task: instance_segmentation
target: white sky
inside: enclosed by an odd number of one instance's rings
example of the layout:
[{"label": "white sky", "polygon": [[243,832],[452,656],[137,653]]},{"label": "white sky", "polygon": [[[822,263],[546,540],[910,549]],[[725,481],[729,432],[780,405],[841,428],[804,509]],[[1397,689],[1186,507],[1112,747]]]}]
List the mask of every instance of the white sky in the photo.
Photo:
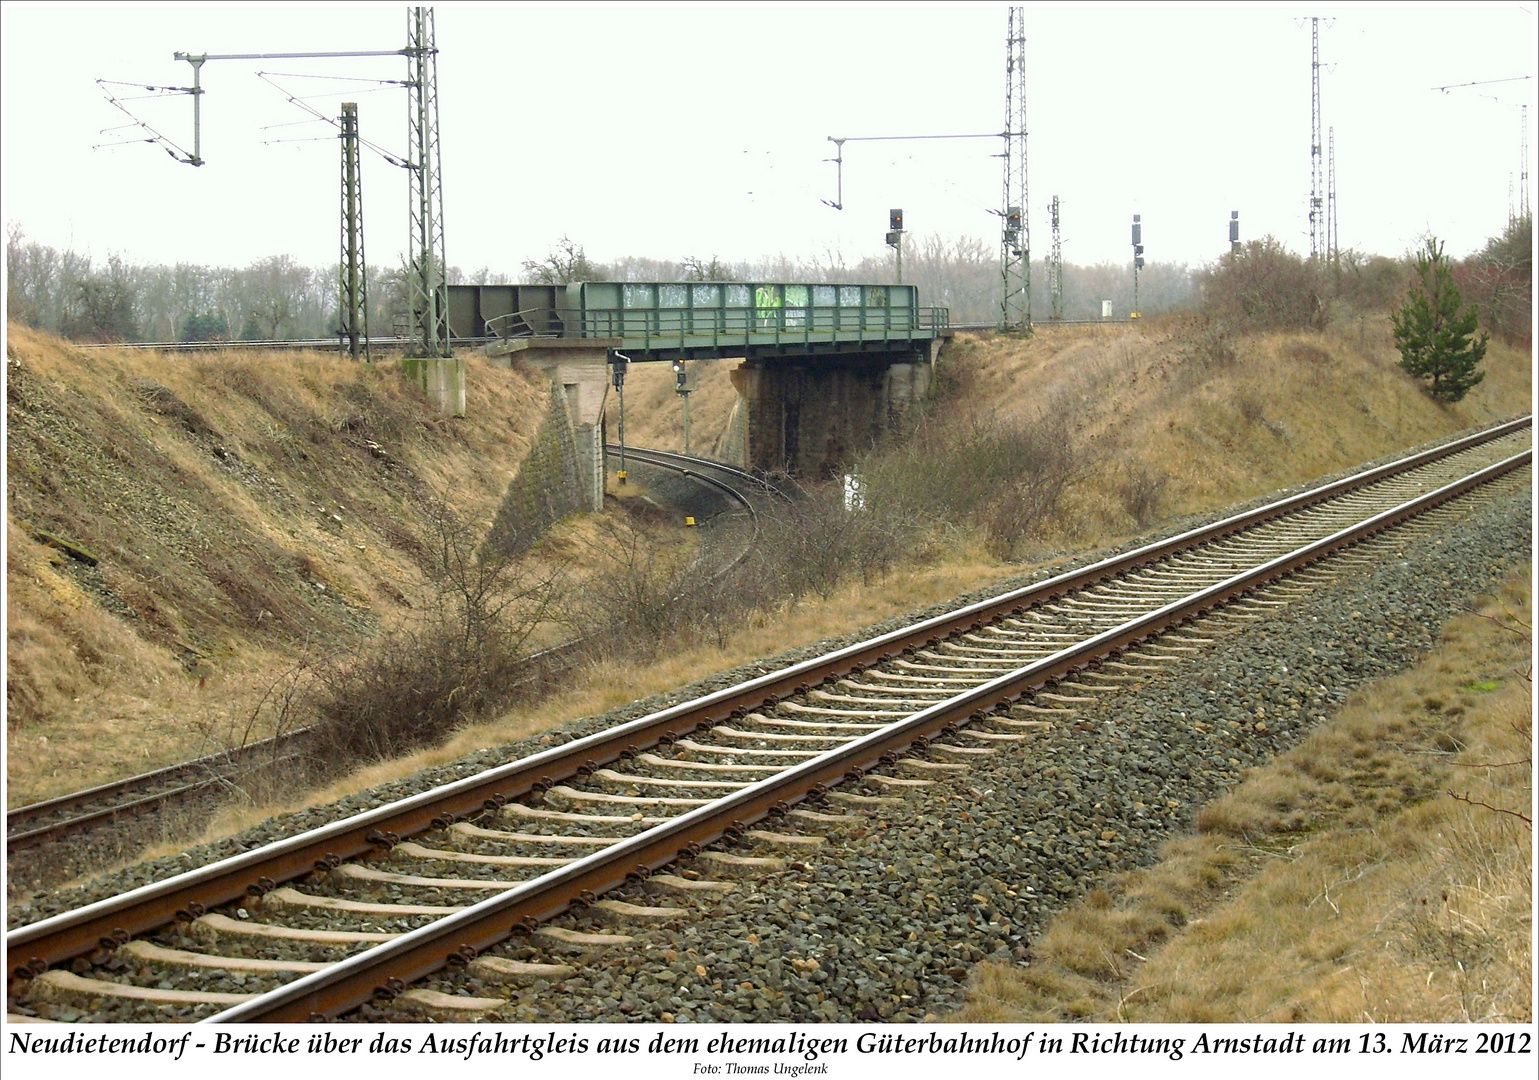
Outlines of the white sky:
[{"label": "white sky", "polygon": [[[600,261],[624,255],[806,258],[837,250],[850,262],[882,250],[888,207],[904,207],[909,232],[978,236],[998,245],[999,140],[846,144],[843,211],[821,205],[836,189],[830,135],[983,133],[1003,130],[1006,5],[442,5],[436,12],[448,261],[470,272],[481,265],[512,274],[567,232]],[[1436,92],[1434,86],[1534,74],[1534,5],[1030,5],[1027,7],[1030,203],[1033,255],[1048,253],[1050,197],[1061,196],[1066,261],[1127,261],[1131,214],[1141,213],[1150,261],[1206,262],[1226,248],[1228,211],[1239,209],[1244,239],[1272,232],[1296,251],[1308,253],[1310,15],[1334,17],[1320,25],[1324,122],[1335,129],[1341,245],[1398,256],[1430,230],[1461,255],[1503,228],[1520,163],[1520,103],[1534,100],[1534,79]],[[124,117],[102,98],[97,77],[185,87],[191,70],[171,54],[396,49],[406,44],[405,5],[7,5],[4,9],[4,219],[45,244],[138,261],[237,265],[280,252],[317,267],[337,260],[338,153],[335,139],[265,146],[264,139],[326,136],[321,124],[262,129],[306,119],[255,71],[403,79],[404,58],[209,62],[204,68],[203,167],[194,169],[145,144],[93,150]],[[401,153],[406,143],[404,90],[292,77],[277,80],[331,116],[356,98],[363,135]],[[395,263],[406,239],[405,173],[370,155],[364,165],[367,255],[374,264]],[[181,96],[130,104],[165,136],[191,147],[191,99]]]}]

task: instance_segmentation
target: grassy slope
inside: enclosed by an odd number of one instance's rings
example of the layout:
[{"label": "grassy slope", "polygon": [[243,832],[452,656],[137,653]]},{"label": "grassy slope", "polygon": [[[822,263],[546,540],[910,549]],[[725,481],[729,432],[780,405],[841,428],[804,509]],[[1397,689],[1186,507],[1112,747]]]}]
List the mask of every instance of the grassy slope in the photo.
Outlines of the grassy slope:
[{"label": "grassy slope", "polygon": [[[1106,463],[1112,453],[1128,452],[1160,491],[1160,516],[1200,511],[1294,484],[1498,418],[1529,411],[1533,390],[1528,356],[1494,342],[1488,355],[1486,380],[1458,405],[1442,406],[1430,400],[1398,369],[1386,319],[1373,319],[1322,334],[1278,334],[1214,342],[1195,322],[1171,317],[1139,326],[1048,328],[1028,340],[959,339],[948,356],[975,400],[1010,415],[1067,414],[1091,462]],[[1069,530],[1089,537],[1131,525],[1117,490],[1127,482],[1120,468],[1099,463],[1079,494],[1080,522]]]},{"label": "grassy slope", "polygon": [[[236,717],[256,687],[294,651],[266,631],[266,609],[322,634],[399,613],[417,573],[407,550],[423,526],[368,441],[475,522],[486,523],[525,449],[544,402],[541,385],[470,361],[469,419],[436,419],[390,369],[362,369],[325,356],[174,361],[134,352],[81,352],[12,327],[9,378],[13,396],[23,377],[42,407],[82,432],[67,460],[12,417],[9,640],[11,803],[186,756],[207,731]],[[1131,445],[1163,496],[1156,516],[1217,507],[1529,407],[1531,382],[1527,357],[1493,343],[1486,382],[1457,407],[1434,406],[1396,367],[1384,324],[1370,321],[1322,335],[1284,335],[1233,343],[1229,360],[1189,324],[1153,321],[1143,326],[1045,328],[1030,340],[958,338],[942,361],[942,377],[963,382],[966,402],[1018,416],[1066,409],[1086,447],[1087,472],[1044,539],[1058,545],[1104,543],[1136,531],[1124,499],[1103,489],[1123,482],[1102,450]],[[677,683],[729,665],[747,652],[796,645],[861,626],[848,597],[800,607],[794,627],[771,618],[774,634],[751,626],[722,649],[694,648],[669,667]],[[627,439],[636,445],[681,446],[680,408],[667,364],[633,365],[627,388]],[[1013,571],[963,545],[949,567],[900,573],[871,602],[884,611],[920,605],[938,581],[963,592]],[[102,608],[76,564],[50,565],[50,554],[13,525],[19,519],[107,550],[101,578],[140,615],[128,624]],[[699,364],[692,407],[695,444],[707,449],[723,432],[733,399],[728,360]],[[259,558],[221,569],[227,582],[263,582],[283,603],[243,610],[223,588],[208,589],[208,549],[273,555],[290,567],[275,582]],[[507,731],[556,722],[642,692],[616,671],[615,683],[458,741],[483,744]],[[128,564],[164,551],[159,571],[114,570],[113,550]],[[135,379],[157,380],[194,414],[146,392]],[[168,493],[175,504],[142,522],[138,506],[156,507]],[[242,482],[242,461],[273,484]],[[80,749],[91,730],[115,736]],[[146,482],[127,499],[116,494],[138,478]],[[235,462],[213,456],[217,445],[234,452]],[[1197,464],[1207,448],[1221,457]]]},{"label": "grassy slope", "polygon": [[[8,798],[12,805],[208,751],[203,737],[237,719],[255,691],[308,641],[318,649],[409,612],[428,529],[422,498],[440,495],[471,523],[488,525],[542,415],[547,391],[540,382],[469,360],[467,420],[436,417],[392,364],[360,366],[331,355],[214,355],[192,359],[126,350],[84,351],[13,325],[7,343],[8,606]],[[34,541],[39,528],[69,538],[102,558],[94,570]]]},{"label": "grassy slope", "polygon": [[[938,378],[958,386],[964,407],[1028,419],[1050,413],[1067,415],[1088,470],[1072,491],[1066,511],[1047,534],[1058,543],[1090,544],[1138,527],[1127,505],[1128,471],[1110,463],[1114,454],[1132,453],[1134,479],[1158,493],[1152,519],[1206,510],[1298,483],[1532,408],[1532,373],[1528,355],[1492,341],[1485,366],[1487,377],[1464,401],[1447,407],[1431,401],[1398,367],[1386,316],[1369,316],[1318,334],[1297,333],[1217,340],[1193,320],[1171,316],[1138,325],[1042,327],[1030,339],[960,336],[947,346],[939,363]],[[667,364],[633,365],[627,387],[627,440],[635,445],[682,450],[681,410]],[[737,360],[719,360],[696,365],[699,389],[690,400],[694,452],[709,455],[724,432],[735,397],[728,377]],[[617,409],[611,398],[608,430],[615,438]]]}]

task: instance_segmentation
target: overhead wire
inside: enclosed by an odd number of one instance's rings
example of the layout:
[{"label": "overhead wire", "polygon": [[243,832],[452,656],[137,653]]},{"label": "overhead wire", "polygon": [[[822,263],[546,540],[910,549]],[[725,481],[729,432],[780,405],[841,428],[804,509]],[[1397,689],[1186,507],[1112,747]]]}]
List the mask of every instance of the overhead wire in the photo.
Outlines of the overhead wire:
[{"label": "overhead wire", "polygon": [[[191,161],[191,155],[174,142],[135,115],[110,91],[105,88],[110,80],[96,80],[108,102],[128,116],[131,124],[122,126],[116,130],[121,130],[130,126],[135,126],[146,132],[151,137],[140,140],[130,140],[114,143],[98,144],[91,149],[99,149],[139,142],[147,142],[161,145],[171,157],[179,161]],[[111,81],[111,85],[144,85],[142,84]]]},{"label": "overhead wire", "polygon": [[[284,96],[292,104],[309,113],[316,119],[324,122],[340,130],[340,125],[337,120],[322,113],[301,99],[291,94],[269,77],[270,73],[258,72],[257,76]],[[400,156],[369,140],[359,137],[358,143],[374,152],[389,163],[408,170],[412,166]]]}]

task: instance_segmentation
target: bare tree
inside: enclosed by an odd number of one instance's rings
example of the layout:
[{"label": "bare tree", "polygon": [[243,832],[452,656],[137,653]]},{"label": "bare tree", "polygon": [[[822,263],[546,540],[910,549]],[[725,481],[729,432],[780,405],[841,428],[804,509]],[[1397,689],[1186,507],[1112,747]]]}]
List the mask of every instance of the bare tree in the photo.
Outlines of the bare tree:
[{"label": "bare tree", "polygon": [[563,234],[557,244],[542,260],[527,259],[522,263],[526,278],[537,284],[566,284],[570,282],[604,280],[602,269],[589,260],[582,245]]}]

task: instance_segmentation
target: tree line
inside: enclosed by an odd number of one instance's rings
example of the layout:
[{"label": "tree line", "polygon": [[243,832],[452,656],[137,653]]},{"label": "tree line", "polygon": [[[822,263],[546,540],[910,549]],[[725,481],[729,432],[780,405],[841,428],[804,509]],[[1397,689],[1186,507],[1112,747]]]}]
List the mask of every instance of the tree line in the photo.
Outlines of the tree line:
[{"label": "tree line", "polygon": [[[72,250],[61,251],[30,239],[13,223],[7,237],[7,312],[12,320],[78,341],[208,341],[333,337],[338,329],[338,268],[306,267],[284,254],[261,259],[241,269],[188,263],[135,265],[114,254],[102,264]],[[1350,251],[1318,264],[1265,236],[1204,267],[1151,262],[1138,275],[1138,307],[1145,316],[1192,308],[1237,331],[1324,328],[1333,313],[1388,309],[1402,296],[1414,269],[1414,258],[1393,259]],[[485,267],[470,272],[451,266],[445,276],[450,284],[559,283],[582,280],[643,281],[727,280],[805,282],[894,281],[896,267],[892,253],[847,260],[840,251],[732,262],[692,255],[675,260],[628,255],[607,263],[589,259],[582,244],[564,235],[542,259],[525,259],[517,276]],[[948,307],[955,325],[998,321],[1001,277],[997,246],[982,238],[915,234],[905,238],[904,282],[918,286],[922,304]],[[1515,220],[1481,252],[1451,265],[1455,281],[1492,333],[1520,344],[1529,340],[1531,218]],[[1133,269],[1130,263],[1063,264],[1060,313],[1065,320],[1098,319],[1107,300],[1117,318],[1133,310]],[[406,321],[409,300],[404,267],[369,267],[370,332],[388,336]],[[1043,323],[1053,316],[1048,265],[1032,260],[1032,318]]]}]

